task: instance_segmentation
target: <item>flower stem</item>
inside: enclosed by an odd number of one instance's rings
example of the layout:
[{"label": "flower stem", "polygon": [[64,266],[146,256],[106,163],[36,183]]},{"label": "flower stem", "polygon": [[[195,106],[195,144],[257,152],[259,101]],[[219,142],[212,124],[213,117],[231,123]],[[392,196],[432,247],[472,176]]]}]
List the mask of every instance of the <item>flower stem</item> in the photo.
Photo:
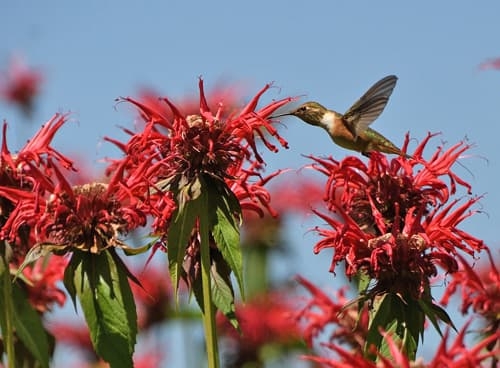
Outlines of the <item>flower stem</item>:
[{"label": "flower stem", "polygon": [[210,270],[211,266],[210,255],[208,216],[200,218],[200,235],[201,271],[202,282],[203,304],[203,318],[205,334],[208,363],[209,368],[219,368],[219,357],[215,317],[215,309],[212,300]]},{"label": "flower stem", "polygon": [[244,270],[246,271],[245,279],[246,283],[246,298],[250,299],[253,297],[263,293],[269,289],[268,281],[269,281],[268,269],[269,247],[253,244],[245,248],[245,258],[246,262]]},{"label": "flower stem", "polygon": [[2,317],[0,315],[0,323],[5,351],[7,355],[8,367],[11,368],[15,367],[15,361],[16,361],[14,345],[14,335],[12,322],[14,318],[13,314],[12,295],[12,285],[11,287],[12,280],[10,276],[9,266],[6,253],[7,253],[6,244],[4,243],[0,245],[0,279],[2,294],[0,298],[4,299],[2,304],[0,301]]}]

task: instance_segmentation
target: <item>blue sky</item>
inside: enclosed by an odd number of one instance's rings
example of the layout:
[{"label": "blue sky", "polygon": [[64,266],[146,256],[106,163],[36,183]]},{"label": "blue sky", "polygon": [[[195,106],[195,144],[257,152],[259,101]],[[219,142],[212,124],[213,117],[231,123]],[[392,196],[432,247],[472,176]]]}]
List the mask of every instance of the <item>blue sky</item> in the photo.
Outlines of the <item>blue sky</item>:
[{"label": "blue sky", "polygon": [[[303,100],[315,100],[342,113],[373,83],[385,75],[396,74],[399,80],[388,106],[373,126],[400,146],[407,131],[419,142],[429,132],[443,132],[429,146],[429,154],[442,140],[451,145],[465,138],[476,145],[471,157],[461,160],[467,171],[457,165],[457,172],[473,185],[474,194],[485,195],[481,203],[483,213],[466,222],[463,227],[498,250],[500,241],[496,231],[500,223],[499,159],[500,71],[479,71],[477,66],[487,58],[500,56],[498,45],[500,4],[494,1],[445,3],[437,2],[400,3],[319,1],[254,1],[250,2],[220,1],[156,1],[134,2],[97,1],[77,2],[55,1],[49,3],[36,1],[4,2],[0,7],[0,65],[6,65],[12,54],[21,54],[30,65],[41,68],[47,78],[31,125],[24,124],[26,119],[13,109],[0,104],[0,118],[9,121],[12,137],[19,126],[27,130],[16,134],[25,139],[56,112],[72,111],[74,122],[66,125],[56,138],[55,146],[66,152],[83,153],[92,163],[105,156],[116,154],[110,145],[102,142],[104,136],[121,137],[117,125],[132,127],[131,109],[115,108],[114,99],[119,96],[135,96],[141,86],[151,87],[175,99],[197,91],[197,77],[202,75],[208,88],[222,81],[245,83],[249,98],[266,83],[273,81],[277,87],[264,96],[263,102],[288,96],[306,95]],[[292,148],[267,156],[269,170],[286,167],[297,168],[306,162],[302,154],[331,155],[339,159],[350,153],[334,145],[323,131],[290,118],[283,120],[285,128],[282,132]],[[295,236],[298,254],[305,257],[291,270],[285,265],[275,265],[284,272],[296,272],[328,282],[332,276],[328,274],[329,256],[313,256],[311,250],[316,238],[306,232],[310,225],[299,220]]]}]

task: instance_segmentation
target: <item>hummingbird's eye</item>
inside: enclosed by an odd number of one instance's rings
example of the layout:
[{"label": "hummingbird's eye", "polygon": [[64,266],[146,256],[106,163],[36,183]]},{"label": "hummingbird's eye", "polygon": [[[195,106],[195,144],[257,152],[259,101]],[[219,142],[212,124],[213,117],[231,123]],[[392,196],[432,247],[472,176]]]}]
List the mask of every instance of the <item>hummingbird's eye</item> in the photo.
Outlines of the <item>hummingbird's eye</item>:
[{"label": "hummingbird's eye", "polygon": [[297,111],[300,112],[305,112],[307,110],[307,106],[302,106],[300,107],[299,107]]}]

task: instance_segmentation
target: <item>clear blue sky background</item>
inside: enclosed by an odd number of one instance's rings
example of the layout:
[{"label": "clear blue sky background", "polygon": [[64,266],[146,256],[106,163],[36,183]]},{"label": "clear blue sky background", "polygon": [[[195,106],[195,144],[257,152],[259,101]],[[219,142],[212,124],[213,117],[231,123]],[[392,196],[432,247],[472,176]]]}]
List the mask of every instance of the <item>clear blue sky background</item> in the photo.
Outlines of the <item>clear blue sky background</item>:
[{"label": "clear blue sky background", "polygon": [[[396,74],[400,79],[388,106],[373,126],[400,146],[407,131],[418,140],[423,139],[428,131],[444,133],[429,145],[429,152],[444,139],[450,146],[465,137],[476,144],[472,157],[461,160],[472,174],[457,166],[457,172],[473,185],[474,194],[486,194],[481,206],[484,212],[463,224],[465,229],[482,238],[493,248],[499,249],[500,198],[499,179],[500,71],[478,71],[477,66],[487,58],[499,56],[500,4],[494,1],[473,2],[396,2],[282,1],[230,1],[153,1],[135,2],[97,1],[77,2],[3,1],[0,5],[0,65],[5,66],[13,53],[22,54],[30,65],[42,68],[47,79],[30,127],[25,124],[25,119],[13,109],[0,104],[0,116],[10,123],[10,138],[20,134],[24,140],[32,133],[13,133],[22,125],[33,132],[56,112],[72,111],[76,123],[67,124],[56,138],[55,146],[66,152],[81,152],[91,162],[116,153],[109,144],[102,144],[102,136],[121,137],[116,125],[131,126],[133,116],[127,108],[114,109],[117,96],[136,95],[139,87],[148,86],[174,98],[197,92],[197,77],[202,74],[209,89],[221,80],[247,83],[249,97],[266,83],[272,81],[281,88],[272,90],[264,97],[264,101],[291,95],[305,95],[343,113],[374,81],[388,74]],[[340,158],[350,153],[335,146],[324,132],[291,118],[284,120],[286,127],[282,132],[292,148],[275,155],[267,155],[270,170],[286,167],[297,168],[307,161],[300,154],[330,155]],[[276,267],[291,274],[298,272],[327,285],[333,277],[327,273],[331,255],[313,256],[311,250],[316,238],[306,232],[310,225],[300,221],[289,237],[295,241],[298,260],[287,265],[276,263]]]}]

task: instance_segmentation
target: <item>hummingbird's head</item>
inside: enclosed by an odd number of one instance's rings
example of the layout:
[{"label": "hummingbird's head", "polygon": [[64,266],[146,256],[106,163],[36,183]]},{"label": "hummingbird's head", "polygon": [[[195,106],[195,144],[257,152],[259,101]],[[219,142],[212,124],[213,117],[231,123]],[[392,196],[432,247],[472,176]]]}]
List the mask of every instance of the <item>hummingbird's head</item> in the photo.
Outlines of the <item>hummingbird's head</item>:
[{"label": "hummingbird's head", "polygon": [[316,126],[322,126],[322,119],[327,110],[325,107],[318,103],[313,101],[304,103],[297,108],[289,113],[288,115],[292,115],[297,117],[309,124]]}]

